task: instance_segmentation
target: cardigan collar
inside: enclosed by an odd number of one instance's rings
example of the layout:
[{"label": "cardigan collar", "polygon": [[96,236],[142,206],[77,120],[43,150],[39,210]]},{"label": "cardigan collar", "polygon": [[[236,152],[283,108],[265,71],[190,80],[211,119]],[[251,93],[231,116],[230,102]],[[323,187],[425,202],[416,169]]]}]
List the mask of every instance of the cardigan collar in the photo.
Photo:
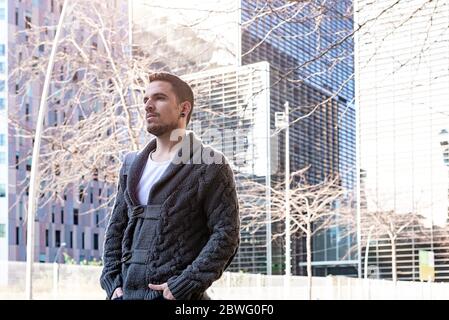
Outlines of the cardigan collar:
[{"label": "cardigan collar", "polygon": [[[159,180],[155,183],[151,189],[149,197],[149,203],[160,187],[166,183],[186,164],[197,164],[201,163],[202,156],[201,151],[202,141],[191,131],[187,129],[178,151],[165,171]],[[150,141],[137,154],[130,168],[127,183],[127,187],[130,199],[134,206],[140,205],[137,199],[137,186],[143,173],[145,167],[150,153],[156,149],[156,137]]]}]

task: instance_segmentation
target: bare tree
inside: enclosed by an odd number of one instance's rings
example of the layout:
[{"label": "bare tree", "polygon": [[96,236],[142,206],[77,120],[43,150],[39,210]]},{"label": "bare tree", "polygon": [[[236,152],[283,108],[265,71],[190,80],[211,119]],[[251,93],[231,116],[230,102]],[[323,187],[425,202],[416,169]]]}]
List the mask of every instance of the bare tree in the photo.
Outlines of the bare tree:
[{"label": "bare tree", "polygon": [[[288,195],[290,203],[291,220],[290,224],[291,234],[300,237],[305,237],[306,241],[306,254],[308,285],[308,295],[310,300],[312,293],[312,237],[319,232],[336,225],[336,219],[338,210],[338,203],[344,200],[346,192],[341,185],[338,175],[330,176],[324,179],[322,182],[314,184],[309,183],[307,179],[307,171],[310,167],[306,167],[291,174],[291,187]],[[252,181],[248,181],[245,186],[249,191],[240,197],[242,212],[242,228],[249,228],[254,231],[257,230],[257,226],[262,226],[268,223],[277,223],[285,221],[286,217],[285,203],[286,195],[285,188],[280,183],[273,187],[269,187],[271,194],[270,200],[271,206],[271,220],[268,222],[263,213],[265,209],[265,204],[257,201],[264,193],[267,187]],[[285,235],[285,229],[283,231],[272,234],[274,238],[280,237]]]},{"label": "bare tree", "polygon": [[[392,281],[397,282],[397,259],[396,250],[398,237],[401,236],[411,235],[411,227],[419,225],[419,223],[422,218],[415,213],[402,214],[391,211],[376,211],[367,213],[365,220],[371,221],[371,225],[374,226],[373,237],[379,237],[386,234],[387,235],[391,245]],[[417,231],[413,231],[414,234]]]},{"label": "bare tree", "polygon": [[[75,193],[77,201],[83,201],[90,186],[98,185],[111,186],[116,184],[122,154],[127,151],[139,149],[147,140],[144,111],[142,99],[145,88],[148,84],[148,74],[165,68],[163,61],[167,57],[160,53],[143,52],[136,48],[132,53],[128,39],[128,15],[110,2],[81,0],[74,3],[73,12],[65,22],[55,61],[48,100],[48,108],[42,140],[39,167],[39,207],[43,208],[49,203],[63,203],[65,194]],[[9,122],[20,147],[27,151],[15,166],[30,163],[35,128],[34,117],[38,103],[32,92],[39,95],[48,62],[55,26],[51,25],[39,25],[29,23],[27,28],[17,33],[16,37],[27,39],[16,44],[17,55],[12,56],[10,80],[16,84],[17,109],[10,109]],[[15,206],[27,191],[29,172],[16,182],[17,194],[16,201],[11,207]],[[102,192],[99,196],[102,203],[87,210],[84,214],[109,206],[115,197],[115,193]],[[160,39],[153,39],[154,46],[159,46]]]},{"label": "bare tree", "polygon": [[[421,240],[429,235],[423,223],[424,217],[414,211],[403,213],[396,212],[395,210],[388,210],[382,209],[382,205],[379,204],[374,208],[369,209],[362,205],[362,209],[360,215],[360,229],[362,234],[360,247],[365,243],[367,244],[366,251],[368,248],[370,239],[378,240],[387,237],[391,247],[391,261],[392,279],[395,283],[398,279],[397,272],[397,247],[399,238],[407,238],[410,242],[413,238],[416,240]],[[343,206],[339,212],[339,224],[347,231],[347,235],[354,236],[357,232],[357,216],[355,211],[350,209],[351,206]],[[356,244],[350,250],[357,250],[358,245]]]},{"label": "bare tree", "polygon": [[[145,80],[146,68],[152,61],[135,59],[134,64],[125,46],[127,35],[123,24],[117,23],[120,16],[108,7],[106,3],[98,1],[78,1],[73,9],[78,14],[72,15],[64,23],[62,40],[60,41],[52,77],[50,94],[48,100],[49,109],[42,138],[40,169],[40,197],[39,206],[43,207],[50,201],[62,201],[63,193],[80,186],[86,188],[95,181],[111,185],[115,184],[117,171],[120,164],[119,153],[125,149],[127,142],[132,150],[138,147],[139,130],[142,126],[142,117],[137,94],[129,89],[140,80]],[[18,85],[19,108],[22,112],[10,112],[9,119],[11,126],[15,129],[16,137],[25,148],[33,143],[35,123],[29,109],[33,110],[33,100],[27,91],[33,88],[40,88],[48,61],[54,26],[31,26],[20,33],[16,37],[25,37],[29,40],[18,44],[16,49],[19,53],[13,63],[13,71],[10,78]],[[28,175],[19,183],[22,194],[26,189]],[[27,163],[31,154],[20,160]],[[80,188],[80,199],[84,196]],[[107,200],[102,206],[109,205]]]}]

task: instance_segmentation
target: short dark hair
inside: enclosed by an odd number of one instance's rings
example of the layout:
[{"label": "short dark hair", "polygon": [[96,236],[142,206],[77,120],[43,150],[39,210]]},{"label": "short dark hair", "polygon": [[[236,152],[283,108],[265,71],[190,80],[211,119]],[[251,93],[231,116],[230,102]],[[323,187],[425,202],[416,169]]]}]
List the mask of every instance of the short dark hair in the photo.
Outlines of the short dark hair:
[{"label": "short dark hair", "polygon": [[185,101],[190,102],[191,106],[191,110],[187,116],[186,123],[188,124],[190,120],[193,111],[194,101],[194,97],[193,92],[189,84],[188,84],[177,76],[173,74],[165,72],[157,72],[149,75],[149,79],[150,83],[154,81],[162,81],[169,82],[172,86],[175,94],[180,104]]}]

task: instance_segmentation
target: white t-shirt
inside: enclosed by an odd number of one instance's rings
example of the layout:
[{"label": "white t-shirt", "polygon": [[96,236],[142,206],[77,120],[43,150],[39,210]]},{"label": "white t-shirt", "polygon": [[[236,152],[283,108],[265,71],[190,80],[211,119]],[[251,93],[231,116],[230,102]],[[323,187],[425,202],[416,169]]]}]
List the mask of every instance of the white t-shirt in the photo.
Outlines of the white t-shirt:
[{"label": "white t-shirt", "polygon": [[142,175],[138,184],[137,189],[138,200],[141,205],[147,205],[148,201],[149,194],[154,184],[159,180],[171,161],[171,159],[163,162],[156,162],[151,159],[151,154],[150,154]]}]

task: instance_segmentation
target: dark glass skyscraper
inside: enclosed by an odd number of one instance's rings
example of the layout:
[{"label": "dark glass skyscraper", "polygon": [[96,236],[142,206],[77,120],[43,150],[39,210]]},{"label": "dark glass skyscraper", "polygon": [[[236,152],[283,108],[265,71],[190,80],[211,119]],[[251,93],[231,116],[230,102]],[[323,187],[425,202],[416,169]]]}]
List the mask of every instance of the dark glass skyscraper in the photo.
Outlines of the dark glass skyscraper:
[{"label": "dark glass skyscraper", "polygon": [[[281,1],[270,2],[272,11],[270,14],[265,1],[241,1],[242,21],[241,45],[242,49],[242,65],[266,60],[270,65],[270,90],[271,130],[275,131],[274,113],[284,111],[284,103],[288,102],[290,106],[290,164],[292,172],[310,165],[307,175],[309,183],[315,184],[321,182],[326,176],[339,173],[342,185],[349,190],[354,190],[356,182],[356,122],[354,105],[353,54],[353,44],[350,38],[345,38],[352,30],[352,16],[348,16],[346,12],[350,6],[350,1],[341,1],[321,15],[321,22],[314,19],[313,7]],[[313,271],[314,275],[339,274],[357,274],[356,250],[349,251],[355,244],[340,228],[335,227],[317,234],[313,240]],[[293,241],[292,265],[294,274],[304,274],[305,249],[302,239]],[[284,260],[282,243],[273,247],[273,273],[282,272]],[[280,171],[272,177],[273,181],[283,180],[284,156],[285,150],[282,136],[279,149]]]}]

